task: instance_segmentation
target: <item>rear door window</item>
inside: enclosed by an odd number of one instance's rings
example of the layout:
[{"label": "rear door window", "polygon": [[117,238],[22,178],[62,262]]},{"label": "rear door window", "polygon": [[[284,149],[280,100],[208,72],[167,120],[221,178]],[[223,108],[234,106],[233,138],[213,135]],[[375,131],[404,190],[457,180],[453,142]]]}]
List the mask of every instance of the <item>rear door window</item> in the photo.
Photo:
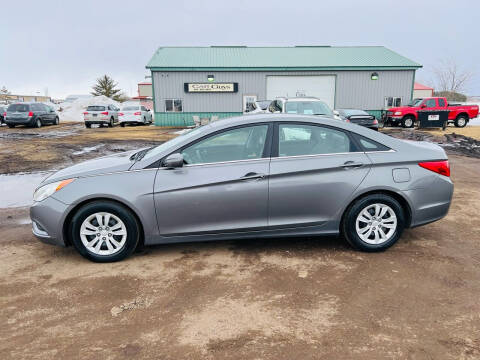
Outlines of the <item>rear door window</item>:
[{"label": "rear door window", "polygon": [[376,151],[387,151],[392,150],[386,146],[375,141],[357,134],[353,134],[358,142],[362,148],[362,150],[367,152]]},{"label": "rear door window", "polygon": [[438,106],[441,107],[445,107],[446,103],[445,105],[445,99],[438,99]]},{"label": "rear door window", "polygon": [[319,126],[302,124],[279,124],[278,129],[278,156],[282,157],[295,156],[325,154],[347,153],[356,151],[356,146],[345,132],[331,128]]}]

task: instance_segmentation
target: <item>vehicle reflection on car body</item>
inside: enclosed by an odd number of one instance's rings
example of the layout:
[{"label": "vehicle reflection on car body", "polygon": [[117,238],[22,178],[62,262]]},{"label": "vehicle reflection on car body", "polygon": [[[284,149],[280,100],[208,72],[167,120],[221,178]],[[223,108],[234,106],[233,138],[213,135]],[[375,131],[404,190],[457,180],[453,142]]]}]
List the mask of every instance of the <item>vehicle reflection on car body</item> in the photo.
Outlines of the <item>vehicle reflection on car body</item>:
[{"label": "vehicle reflection on car body", "polygon": [[158,146],[95,159],[61,170],[47,178],[35,192],[31,215],[34,234],[45,242],[61,245],[73,245],[85,258],[100,262],[121,260],[132,253],[139,243],[154,244],[190,241],[335,234],[342,233],[350,244],[363,251],[380,251],[392,246],[400,237],[404,228],[418,226],[440,219],[448,213],[453,191],[447,157],[443,149],[433,144],[402,141],[362,127],[320,116],[307,116],[284,114],[260,114],[224,119],[195,129]]}]

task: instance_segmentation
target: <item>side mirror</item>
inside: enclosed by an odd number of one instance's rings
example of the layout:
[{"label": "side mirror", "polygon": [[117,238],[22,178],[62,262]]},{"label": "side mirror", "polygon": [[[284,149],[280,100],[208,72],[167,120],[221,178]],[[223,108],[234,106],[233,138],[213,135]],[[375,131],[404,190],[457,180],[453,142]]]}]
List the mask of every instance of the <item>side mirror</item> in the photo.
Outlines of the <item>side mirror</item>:
[{"label": "side mirror", "polygon": [[184,161],[183,155],[180,153],[175,153],[170,155],[164,160],[163,165],[164,167],[171,168],[176,168],[183,167]]},{"label": "side mirror", "polygon": [[333,114],[336,116],[340,116],[340,115],[339,111],[335,110],[333,110]]},{"label": "side mirror", "polygon": [[426,104],[422,104],[420,107],[423,109],[424,108],[426,108]]}]

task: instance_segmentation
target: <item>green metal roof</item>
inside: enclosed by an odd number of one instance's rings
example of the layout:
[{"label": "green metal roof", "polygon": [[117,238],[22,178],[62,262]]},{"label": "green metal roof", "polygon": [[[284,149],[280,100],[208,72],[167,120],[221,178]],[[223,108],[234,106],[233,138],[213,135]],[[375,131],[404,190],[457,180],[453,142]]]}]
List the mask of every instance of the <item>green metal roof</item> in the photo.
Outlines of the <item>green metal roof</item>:
[{"label": "green metal roof", "polygon": [[211,47],[160,47],[155,53],[147,65],[147,69],[162,71],[200,71],[209,70],[224,71],[286,70],[347,70],[370,69],[374,70],[391,69],[416,69],[423,66],[386,48],[381,46],[348,47],[312,46],[282,47],[257,47],[235,46],[213,46]]}]

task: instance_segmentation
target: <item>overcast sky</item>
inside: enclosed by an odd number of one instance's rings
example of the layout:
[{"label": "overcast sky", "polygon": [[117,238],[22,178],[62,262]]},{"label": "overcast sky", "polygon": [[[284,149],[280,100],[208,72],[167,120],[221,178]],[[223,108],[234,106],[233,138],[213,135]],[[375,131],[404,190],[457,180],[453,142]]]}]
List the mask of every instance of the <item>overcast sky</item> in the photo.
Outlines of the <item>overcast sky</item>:
[{"label": "overcast sky", "polygon": [[69,94],[88,94],[96,78],[104,74],[111,75],[128,95],[136,95],[136,84],[148,74],[144,67],[158,46],[199,46],[222,45],[281,46],[306,45],[383,45],[421,64],[425,67],[417,72],[417,80],[428,83],[433,77],[431,69],[443,59],[453,60],[464,69],[475,73],[466,91],[471,95],[480,95],[480,0],[443,1],[439,0],[350,0],[271,1],[267,0],[185,0],[117,1],[89,0],[65,1],[43,0],[39,1],[25,0],[21,1],[1,1],[0,6],[0,86],[6,86],[12,93],[31,94],[44,94],[47,88],[50,96],[62,98]]}]

